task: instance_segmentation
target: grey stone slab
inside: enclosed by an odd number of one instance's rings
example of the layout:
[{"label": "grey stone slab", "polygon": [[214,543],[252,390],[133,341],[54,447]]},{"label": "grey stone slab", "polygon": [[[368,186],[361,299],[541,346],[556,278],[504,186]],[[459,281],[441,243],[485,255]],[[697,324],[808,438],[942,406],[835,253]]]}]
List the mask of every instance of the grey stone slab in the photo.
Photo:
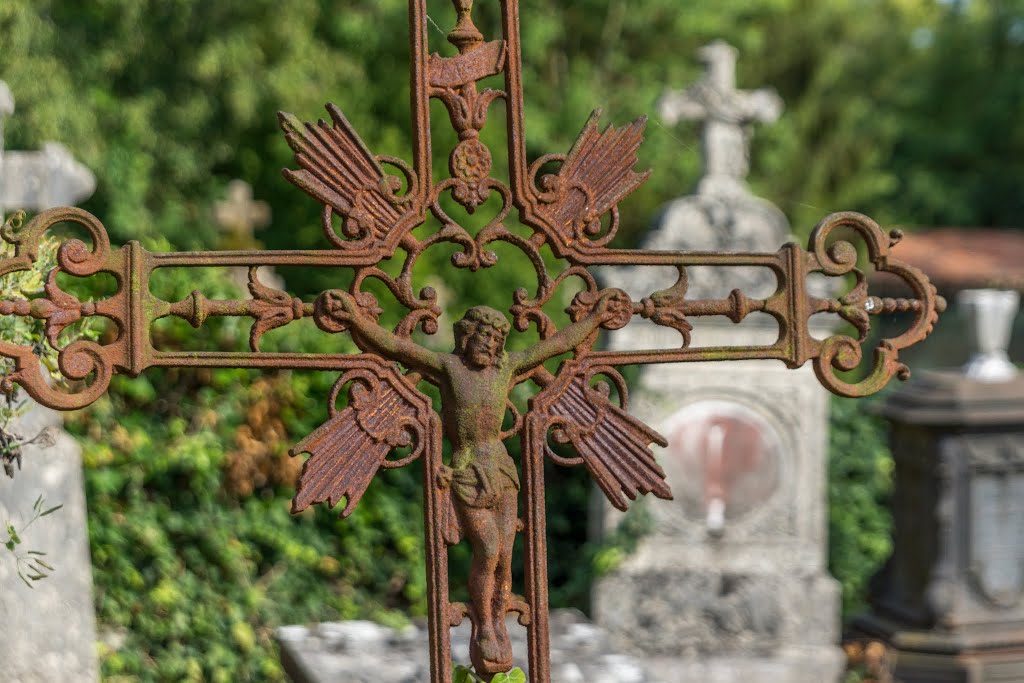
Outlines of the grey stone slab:
[{"label": "grey stone slab", "polygon": [[[353,621],[305,626],[286,626],[276,632],[286,670],[295,683],[379,683],[421,683],[429,678],[427,630],[421,625],[396,630],[368,622]],[[663,679],[649,669],[641,659],[613,651],[604,630],[589,622],[581,613],[571,610],[554,610],[551,614],[551,683],[674,683],[680,679],[670,673]],[[452,631],[453,662],[468,663],[470,630],[468,621]],[[526,651],[526,629],[510,618],[509,628],[514,650],[521,658]],[[528,671],[528,661],[516,661],[516,665]]]}]

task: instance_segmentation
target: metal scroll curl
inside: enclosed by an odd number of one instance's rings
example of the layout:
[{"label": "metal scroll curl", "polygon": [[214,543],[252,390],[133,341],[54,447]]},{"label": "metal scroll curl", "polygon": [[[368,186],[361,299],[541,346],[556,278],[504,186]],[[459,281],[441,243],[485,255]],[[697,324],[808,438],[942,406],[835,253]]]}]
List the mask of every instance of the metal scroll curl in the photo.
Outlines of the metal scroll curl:
[{"label": "metal scroll curl", "polygon": [[[55,349],[59,331],[84,316],[103,315],[117,322],[122,333],[114,344],[104,346],[88,340],[78,340],[59,350],[58,368],[62,375],[77,384],[73,393],[54,387],[40,366],[40,360],[33,348],[0,340],[0,356],[14,360],[14,370],[0,379],[0,391],[11,392],[17,383],[35,400],[48,407],[65,410],[77,409],[92,403],[107,390],[116,365],[124,355],[123,323],[114,300],[123,295],[124,277],[118,267],[120,251],[112,252],[105,228],[95,216],[77,208],[54,208],[40,213],[26,224],[22,224],[22,214],[18,214],[0,229],[0,237],[15,247],[15,256],[0,260],[0,276],[28,270],[37,262],[43,237],[47,230],[60,223],[72,223],[85,228],[92,242],[91,248],[80,239],[69,239],[60,246],[57,255],[58,267],[46,275],[45,296],[29,301],[6,301],[0,304],[0,313],[33,317],[46,322],[46,338]],[[110,272],[118,282],[119,294],[105,302],[82,302],[56,287],[55,275],[61,271],[83,278],[101,272]]]},{"label": "metal scroll curl", "polygon": [[[857,284],[845,297],[824,302],[817,300],[816,312],[835,312],[858,327],[860,334],[858,339],[845,335],[834,335],[820,342],[819,352],[814,359],[814,370],[821,384],[836,394],[849,397],[861,397],[876,393],[895,376],[905,381],[910,375],[910,369],[899,360],[899,351],[922,340],[930,334],[946,303],[922,271],[890,256],[890,250],[902,239],[902,233],[896,229],[887,233],[869,217],[852,211],[829,215],[819,223],[811,234],[808,250],[812,259],[809,270],[831,276],[855,275]],[[853,370],[861,363],[863,356],[862,344],[869,329],[869,315],[895,313],[912,313],[912,319],[906,330],[895,338],[880,340],[874,349],[874,362],[867,376],[856,382],[845,382],[837,373]],[[905,282],[913,293],[913,298],[890,299],[868,295],[865,276],[857,267],[858,251],[848,239],[831,240],[833,233],[840,229],[851,230],[865,242],[867,257],[877,271],[891,273]]]},{"label": "metal scroll curl", "polygon": [[0,276],[19,271],[30,269],[38,258],[39,249],[44,233],[54,226],[65,222],[79,225],[87,231],[93,243],[92,249],[79,239],[70,239],[61,246],[58,255],[58,263],[61,269],[73,275],[84,277],[97,273],[107,265],[111,252],[109,238],[103,225],[95,216],[79,208],[62,207],[44,211],[35,216],[26,226],[22,222],[23,214],[19,213],[0,228],[0,238],[15,246],[15,256],[0,260]]}]

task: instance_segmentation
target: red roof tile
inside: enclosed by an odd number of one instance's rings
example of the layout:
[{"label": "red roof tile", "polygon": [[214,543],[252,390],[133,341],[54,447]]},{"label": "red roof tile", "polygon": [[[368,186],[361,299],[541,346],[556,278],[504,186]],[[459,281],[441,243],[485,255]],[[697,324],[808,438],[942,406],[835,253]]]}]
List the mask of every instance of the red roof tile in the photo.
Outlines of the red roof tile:
[{"label": "red roof tile", "polygon": [[[980,228],[976,229],[958,228],[939,228],[908,233],[892,252],[895,258],[922,269],[942,292],[950,292],[970,288],[987,287],[1024,289],[1024,231],[1019,230]],[[886,288],[890,278],[881,277],[876,282],[877,287]]]}]

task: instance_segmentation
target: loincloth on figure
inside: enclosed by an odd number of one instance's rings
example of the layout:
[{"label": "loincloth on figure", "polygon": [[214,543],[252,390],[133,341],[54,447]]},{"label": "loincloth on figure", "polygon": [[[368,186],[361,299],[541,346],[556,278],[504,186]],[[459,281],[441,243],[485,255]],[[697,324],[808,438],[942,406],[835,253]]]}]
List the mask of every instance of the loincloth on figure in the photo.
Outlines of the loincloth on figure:
[{"label": "loincloth on figure", "polygon": [[503,492],[510,489],[518,491],[520,487],[518,472],[513,459],[506,452],[496,456],[491,455],[487,462],[476,456],[467,466],[453,472],[451,488],[453,495],[461,504],[475,508],[495,508],[499,503]]}]

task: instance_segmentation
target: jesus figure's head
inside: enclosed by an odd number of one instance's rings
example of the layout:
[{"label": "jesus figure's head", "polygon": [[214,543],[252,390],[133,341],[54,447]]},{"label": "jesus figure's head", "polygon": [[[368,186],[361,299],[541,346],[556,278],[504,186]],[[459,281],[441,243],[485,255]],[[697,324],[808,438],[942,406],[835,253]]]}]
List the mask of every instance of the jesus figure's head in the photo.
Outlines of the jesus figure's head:
[{"label": "jesus figure's head", "polygon": [[467,310],[463,318],[454,325],[455,343],[455,353],[463,359],[470,367],[481,368],[497,365],[503,355],[505,341],[511,326],[505,316],[495,309],[485,306],[477,306]]}]

